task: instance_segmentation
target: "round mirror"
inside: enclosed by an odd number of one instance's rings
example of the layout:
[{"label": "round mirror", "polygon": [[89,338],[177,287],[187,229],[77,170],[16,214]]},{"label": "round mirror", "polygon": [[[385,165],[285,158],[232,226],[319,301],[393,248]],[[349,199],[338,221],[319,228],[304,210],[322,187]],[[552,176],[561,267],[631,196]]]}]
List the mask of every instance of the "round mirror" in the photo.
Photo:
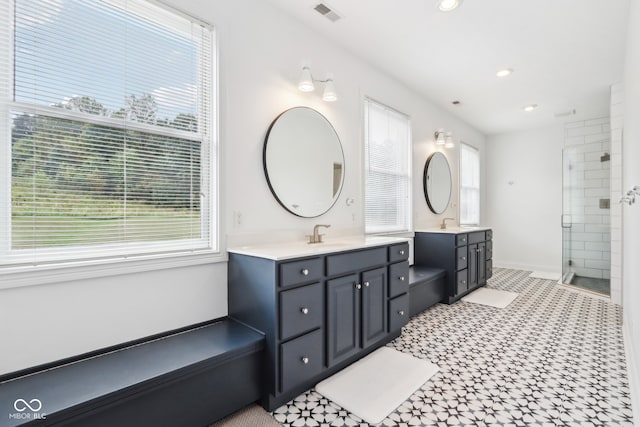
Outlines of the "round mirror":
[{"label": "round mirror", "polygon": [[337,134],[330,122],[320,113],[308,107],[295,107],[284,112],[275,119],[268,130],[264,146],[263,159],[266,178],[272,192],[280,204],[291,213],[303,217],[316,217],[328,211],[336,201],[341,191],[344,175],[344,157],[341,144]]},{"label": "round mirror", "polygon": [[435,151],[427,160],[425,164],[423,182],[425,197],[428,205],[431,211],[437,214],[441,214],[447,209],[451,195],[452,183],[451,174],[448,162],[444,154]]}]

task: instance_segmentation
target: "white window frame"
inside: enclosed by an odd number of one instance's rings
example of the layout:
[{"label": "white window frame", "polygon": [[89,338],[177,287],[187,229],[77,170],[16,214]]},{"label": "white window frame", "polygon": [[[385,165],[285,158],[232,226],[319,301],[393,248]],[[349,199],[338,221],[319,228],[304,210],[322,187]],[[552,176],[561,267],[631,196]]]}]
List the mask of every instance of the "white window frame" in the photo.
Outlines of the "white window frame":
[{"label": "white window frame", "polygon": [[[364,196],[365,201],[364,206],[365,234],[388,234],[408,232],[412,230],[412,199],[413,195],[412,188],[412,142],[411,121],[408,115],[366,96],[363,103],[364,109],[364,130],[363,134],[364,144]],[[369,224],[367,220],[368,215],[366,209],[367,189],[368,173],[370,169],[369,161],[368,157],[369,153],[369,146],[368,123],[369,117],[368,112],[369,104],[385,110],[392,114],[401,117],[406,118],[407,128],[407,138],[400,150],[405,150],[406,162],[404,166],[405,170],[396,170],[391,173],[404,177],[406,184],[406,202],[403,208],[404,212],[404,225],[397,221],[394,225]]]},{"label": "white window frame", "polygon": [[[151,0],[151,4],[209,27],[211,32],[211,50],[208,54],[211,59],[210,75],[213,81],[209,83],[211,90],[210,96],[205,97],[211,116],[209,121],[207,155],[203,152],[202,163],[207,162],[210,172],[209,181],[203,183],[203,189],[208,186],[207,202],[202,202],[201,209],[208,210],[208,228],[210,247],[206,250],[141,254],[134,257],[120,256],[116,253],[110,253],[103,257],[76,260],[72,259],[61,259],[56,262],[34,265],[8,264],[0,269],[0,289],[60,282],[68,280],[76,280],[168,268],[172,268],[226,261],[226,254],[221,252],[221,238],[219,217],[220,181],[218,130],[218,91],[217,48],[215,28],[194,18]],[[0,232],[11,236],[11,179],[12,169],[11,146],[11,111],[16,110],[66,119],[80,120],[110,126],[114,125],[100,117],[75,117],[60,109],[27,103],[13,101],[13,93],[0,93],[0,137],[6,141],[0,144],[0,227],[10,227]],[[5,29],[0,31],[0,79],[6,79],[10,82],[14,82],[13,51],[13,0],[0,7],[8,12],[0,21]],[[187,132],[167,129],[167,136],[184,136]],[[144,124],[127,123],[127,129],[137,128],[142,131],[146,130]],[[12,256],[10,248],[0,246],[0,256]],[[72,252],[79,249],[72,247],[66,247],[61,250]],[[9,90],[11,85],[0,82],[0,89],[4,86]],[[115,5],[119,4],[120,0],[110,1]],[[149,242],[150,247],[157,246],[155,242]]]},{"label": "white window frame", "polygon": [[[460,221],[460,225],[475,226],[480,225],[481,199],[480,197],[481,193],[481,161],[479,149],[467,143],[461,142],[460,145],[460,169],[459,173],[460,191],[459,215]],[[473,186],[465,187],[463,184],[464,180],[463,175],[465,172],[463,166],[462,158],[464,150],[475,153],[477,160],[477,177],[473,180],[477,182],[477,186]],[[464,204],[469,202],[463,198],[464,190],[466,188],[477,193],[477,218],[473,221],[463,221],[463,208]]]}]

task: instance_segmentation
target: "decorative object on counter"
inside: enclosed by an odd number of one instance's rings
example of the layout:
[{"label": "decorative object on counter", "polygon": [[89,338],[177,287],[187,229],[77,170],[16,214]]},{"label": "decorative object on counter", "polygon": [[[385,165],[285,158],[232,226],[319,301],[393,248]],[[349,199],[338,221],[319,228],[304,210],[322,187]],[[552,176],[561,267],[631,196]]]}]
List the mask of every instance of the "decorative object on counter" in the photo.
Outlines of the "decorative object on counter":
[{"label": "decorative object on counter", "polygon": [[483,288],[478,289],[462,298],[461,301],[489,306],[499,308],[505,308],[520,295],[517,293],[511,292],[483,287]]},{"label": "decorative object on counter", "polygon": [[452,181],[450,169],[447,159],[442,152],[434,152],[427,160],[425,164],[423,178],[423,186],[426,201],[431,211],[436,214],[442,214],[447,208],[451,197],[452,185]]},{"label": "decorative object on counter", "polygon": [[439,371],[438,366],[426,360],[417,358],[410,355],[388,347],[383,347],[316,385],[315,390],[329,399],[333,402],[372,425],[380,423],[434,375]]},{"label": "decorative object on counter", "polygon": [[434,134],[435,141],[436,145],[441,145],[447,148],[453,148],[454,146],[452,132],[443,130],[445,129],[439,128]]},{"label": "decorative object on counter", "polygon": [[344,175],[344,156],[340,139],[330,122],[318,111],[305,107],[294,107],[280,114],[269,127],[264,144],[263,157],[264,172],[270,189],[277,200],[285,209],[297,216],[310,218],[319,216],[327,212],[336,202],[343,185]]},{"label": "decorative object on counter", "polygon": [[338,98],[334,83],[332,78],[328,78],[324,80],[313,79],[310,68],[305,66],[302,71],[298,85],[298,90],[305,92],[311,92],[315,90],[314,82],[324,83],[324,89],[322,99],[327,102],[334,102],[338,100]]}]

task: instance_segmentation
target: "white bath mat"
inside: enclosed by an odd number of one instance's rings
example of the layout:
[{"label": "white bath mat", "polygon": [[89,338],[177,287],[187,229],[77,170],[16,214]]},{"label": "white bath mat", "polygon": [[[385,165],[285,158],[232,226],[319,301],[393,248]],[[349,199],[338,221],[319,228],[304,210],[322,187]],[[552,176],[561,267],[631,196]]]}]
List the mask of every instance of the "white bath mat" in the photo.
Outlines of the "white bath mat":
[{"label": "white bath mat", "polygon": [[460,299],[465,302],[485,305],[500,308],[505,308],[520,294],[516,293],[483,287]]},{"label": "white bath mat", "polygon": [[316,385],[316,391],[368,423],[377,424],[381,422],[438,371],[438,367],[428,361],[416,358],[388,347],[382,347],[364,358],[358,361]]},{"label": "white bath mat", "polygon": [[533,278],[537,278],[541,279],[558,281],[561,277],[561,274],[556,272],[540,271],[532,271],[534,272],[530,273],[529,277]]}]

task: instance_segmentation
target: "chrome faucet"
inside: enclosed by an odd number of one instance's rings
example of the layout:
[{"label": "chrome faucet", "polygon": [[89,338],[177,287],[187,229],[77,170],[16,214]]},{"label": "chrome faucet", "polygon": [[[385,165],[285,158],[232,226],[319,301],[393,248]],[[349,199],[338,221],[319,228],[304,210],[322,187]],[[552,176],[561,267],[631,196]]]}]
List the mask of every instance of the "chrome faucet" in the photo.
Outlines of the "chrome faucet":
[{"label": "chrome faucet", "polygon": [[318,224],[314,226],[312,235],[305,236],[309,238],[308,244],[322,243],[322,234],[319,234],[319,228],[322,227],[328,228],[331,226],[329,225]]},{"label": "chrome faucet", "polygon": [[455,221],[455,218],[444,218],[441,223],[440,225],[440,229],[446,229],[446,221],[449,220]]}]

